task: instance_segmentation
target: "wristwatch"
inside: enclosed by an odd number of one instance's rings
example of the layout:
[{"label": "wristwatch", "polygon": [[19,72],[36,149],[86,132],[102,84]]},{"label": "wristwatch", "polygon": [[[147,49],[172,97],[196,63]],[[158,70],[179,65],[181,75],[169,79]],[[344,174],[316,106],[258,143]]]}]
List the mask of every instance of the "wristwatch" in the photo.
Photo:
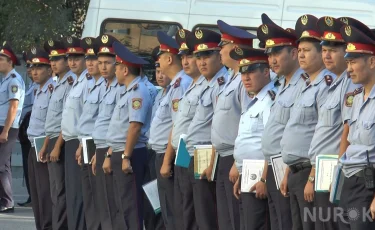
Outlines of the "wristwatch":
[{"label": "wristwatch", "polygon": [[262,178],[260,178],[260,181],[264,183],[266,183],[266,180]]},{"label": "wristwatch", "polygon": [[308,179],[309,182],[314,183],[315,179],[315,177],[313,176],[309,176]]},{"label": "wristwatch", "polygon": [[124,154],[122,154],[122,159],[126,159],[130,160],[131,158],[131,157]]},{"label": "wristwatch", "polygon": [[107,152],[105,156],[107,158],[111,158],[112,155]]}]

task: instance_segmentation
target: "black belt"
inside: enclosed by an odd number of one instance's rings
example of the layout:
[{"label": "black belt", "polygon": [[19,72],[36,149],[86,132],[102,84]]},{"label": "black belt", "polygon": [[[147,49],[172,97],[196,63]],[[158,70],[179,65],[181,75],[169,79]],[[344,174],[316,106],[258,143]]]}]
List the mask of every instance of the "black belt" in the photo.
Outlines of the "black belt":
[{"label": "black belt", "polygon": [[292,165],[289,166],[289,168],[292,173],[296,173],[302,170],[307,168],[311,168],[312,166],[310,162],[308,161],[304,162],[303,162]]}]

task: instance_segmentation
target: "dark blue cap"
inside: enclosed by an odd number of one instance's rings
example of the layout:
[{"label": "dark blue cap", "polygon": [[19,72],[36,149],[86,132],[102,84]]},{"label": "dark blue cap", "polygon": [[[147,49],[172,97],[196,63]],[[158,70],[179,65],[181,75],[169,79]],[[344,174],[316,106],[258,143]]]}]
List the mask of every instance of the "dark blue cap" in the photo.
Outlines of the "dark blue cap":
[{"label": "dark blue cap", "polygon": [[278,26],[275,22],[273,22],[267,14],[263,13],[262,13],[261,17],[262,23],[263,24],[273,25]]},{"label": "dark blue cap", "polygon": [[185,29],[181,29],[177,31],[175,36],[176,40],[179,45],[179,55],[187,55],[191,54],[194,50],[194,47],[188,47],[187,42],[187,37],[192,35],[192,32],[189,31]]},{"label": "dark blue cap", "polygon": [[367,36],[373,40],[375,40],[375,35],[371,29],[367,26],[361,22],[353,18],[349,17],[340,17],[339,20],[345,24],[348,25],[352,26],[359,30]]},{"label": "dark blue cap", "polygon": [[20,62],[16,55],[13,51],[11,47],[11,43],[8,41],[4,41],[2,45],[1,47],[0,45],[0,55],[9,57],[12,61],[14,65],[20,65]]},{"label": "dark blue cap", "polygon": [[299,40],[299,41],[303,39],[314,39],[320,42],[321,38],[319,30],[317,24],[318,20],[315,16],[307,14],[298,18],[298,19],[295,26],[295,30],[298,36]]},{"label": "dark blue cap", "polygon": [[157,33],[157,38],[160,44],[159,55],[166,52],[176,54],[180,53],[179,52],[179,46],[176,41],[176,40],[169,36],[165,33],[165,32],[159,31]]},{"label": "dark blue cap", "polygon": [[110,35],[104,34],[102,35],[101,35],[96,38],[95,39],[93,45],[95,54],[99,56],[100,55],[102,54],[107,55],[115,55],[113,48],[113,44],[115,41],[119,41],[114,37]]},{"label": "dark blue cap", "polygon": [[123,45],[120,42],[116,41],[113,44],[114,51],[116,55],[116,62],[119,63],[129,66],[136,67],[140,68],[142,65],[149,64],[148,62],[141,58],[137,56],[130,51]]},{"label": "dark blue cap", "polygon": [[256,37],[256,35],[254,35],[244,30],[230,25],[221,20],[218,20],[217,23],[219,29],[222,35],[221,36],[222,41],[219,43],[219,47],[226,43],[224,42],[234,43],[238,45],[245,45],[252,46],[253,42],[253,39],[257,38]]},{"label": "dark blue cap", "polygon": [[368,55],[375,55],[375,41],[360,30],[353,26],[347,25],[348,26],[343,26],[340,31],[341,34],[344,40],[347,44],[347,46],[345,58],[354,58],[359,56]]},{"label": "dark blue cap", "polygon": [[239,47],[235,47],[230,53],[230,57],[233,59],[238,61],[238,66],[240,67],[240,71],[241,73],[245,73],[253,70],[257,68],[259,68],[260,64],[267,64],[268,66],[268,56],[265,54],[263,49],[243,48],[243,49]]},{"label": "dark blue cap", "polygon": [[294,33],[280,27],[276,25],[270,24],[262,24],[262,25],[258,27],[257,32],[258,37],[260,40],[265,42],[266,53],[272,53],[282,49],[285,46],[297,46],[296,43],[297,38],[295,34]]},{"label": "dark blue cap", "polygon": [[30,61],[32,65],[50,65],[49,56],[49,55],[43,48],[39,47],[32,47],[30,50],[30,52],[28,52]]}]

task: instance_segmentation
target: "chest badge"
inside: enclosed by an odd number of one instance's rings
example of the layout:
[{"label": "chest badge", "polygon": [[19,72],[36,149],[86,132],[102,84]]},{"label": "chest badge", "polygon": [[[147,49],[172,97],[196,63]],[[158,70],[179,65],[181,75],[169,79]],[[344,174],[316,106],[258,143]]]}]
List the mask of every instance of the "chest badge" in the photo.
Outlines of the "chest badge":
[{"label": "chest badge", "polygon": [[135,110],[139,110],[142,106],[142,98],[133,98],[132,101],[132,108]]}]

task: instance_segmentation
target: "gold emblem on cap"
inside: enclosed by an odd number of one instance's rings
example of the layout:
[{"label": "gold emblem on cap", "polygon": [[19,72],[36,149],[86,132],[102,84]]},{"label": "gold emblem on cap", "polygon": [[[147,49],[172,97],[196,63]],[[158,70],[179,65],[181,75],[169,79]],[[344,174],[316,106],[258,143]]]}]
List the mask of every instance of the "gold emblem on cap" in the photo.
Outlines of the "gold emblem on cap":
[{"label": "gold emblem on cap", "polygon": [[271,46],[275,45],[275,44],[274,40],[270,39],[269,38],[266,42],[266,46],[269,46],[267,47]]},{"label": "gold emblem on cap", "polygon": [[94,54],[94,50],[91,48],[87,50],[87,53],[90,54]]},{"label": "gold emblem on cap", "polygon": [[69,48],[69,52],[76,52],[76,49],[74,48]]},{"label": "gold emblem on cap", "polygon": [[50,47],[54,46],[54,41],[53,40],[50,40],[49,39],[48,44]]},{"label": "gold emblem on cap", "polygon": [[301,18],[301,23],[304,25],[306,25],[308,21],[308,16],[307,15],[303,15]]},{"label": "gold emblem on cap", "polygon": [[5,40],[3,43],[3,46],[5,46],[6,42]]},{"label": "gold emblem on cap", "polygon": [[345,33],[347,36],[351,36],[351,27],[350,26],[346,26],[345,29]]},{"label": "gold emblem on cap", "polygon": [[290,33],[292,33],[292,30],[289,28],[287,28],[286,31]]},{"label": "gold emblem on cap", "polygon": [[341,18],[340,17],[340,21],[346,24],[347,26],[349,24],[348,19],[345,17]]},{"label": "gold emblem on cap", "polygon": [[4,50],[2,49],[1,48],[0,53],[4,53]]},{"label": "gold emblem on cap", "polygon": [[208,49],[208,46],[205,44],[200,44],[199,46],[198,44],[197,50],[199,51]]},{"label": "gold emblem on cap", "polygon": [[40,62],[39,58],[33,58],[32,61],[34,63],[39,63]]},{"label": "gold emblem on cap", "polygon": [[203,36],[203,31],[201,30],[197,30],[195,33],[196,38],[201,39]]},{"label": "gold emblem on cap", "polygon": [[180,47],[180,50],[185,50],[189,49],[187,45],[185,44],[187,43],[182,43]]},{"label": "gold emblem on cap", "polygon": [[86,38],[85,40],[88,45],[91,45],[92,43],[92,42],[91,38]]},{"label": "gold emblem on cap", "polygon": [[352,51],[356,50],[356,48],[354,44],[350,43],[348,43],[347,48],[348,51]]},{"label": "gold emblem on cap", "polygon": [[101,40],[105,45],[107,43],[109,39],[108,36],[109,35],[103,35],[101,39]]},{"label": "gold emblem on cap", "polygon": [[181,38],[185,38],[185,32],[182,28],[180,31],[179,29],[179,35]]},{"label": "gold emblem on cap", "polygon": [[57,55],[59,53],[55,50],[52,50],[50,54],[53,55]]},{"label": "gold emblem on cap", "polygon": [[31,53],[35,55],[36,53],[36,48],[34,46],[31,50]]},{"label": "gold emblem on cap", "polygon": [[324,37],[326,39],[331,40],[335,40],[336,39],[335,35],[331,33],[327,33]]},{"label": "gold emblem on cap", "polygon": [[244,65],[252,63],[249,61],[251,60],[246,59],[242,59],[240,62],[240,65]]},{"label": "gold emblem on cap", "polygon": [[235,53],[241,56],[243,55],[243,50],[239,47],[235,47]]},{"label": "gold emblem on cap", "polygon": [[325,22],[328,26],[332,27],[334,23],[334,21],[332,17],[325,17]]},{"label": "gold emblem on cap", "polygon": [[102,47],[100,51],[103,52],[110,52],[109,48],[107,47]]},{"label": "gold emblem on cap", "polygon": [[262,25],[261,29],[264,34],[268,34],[268,26],[266,25]]},{"label": "gold emblem on cap", "polygon": [[67,42],[71,44],[73,41],[72,37],[68,36],[70,37],[67,37]]}]

